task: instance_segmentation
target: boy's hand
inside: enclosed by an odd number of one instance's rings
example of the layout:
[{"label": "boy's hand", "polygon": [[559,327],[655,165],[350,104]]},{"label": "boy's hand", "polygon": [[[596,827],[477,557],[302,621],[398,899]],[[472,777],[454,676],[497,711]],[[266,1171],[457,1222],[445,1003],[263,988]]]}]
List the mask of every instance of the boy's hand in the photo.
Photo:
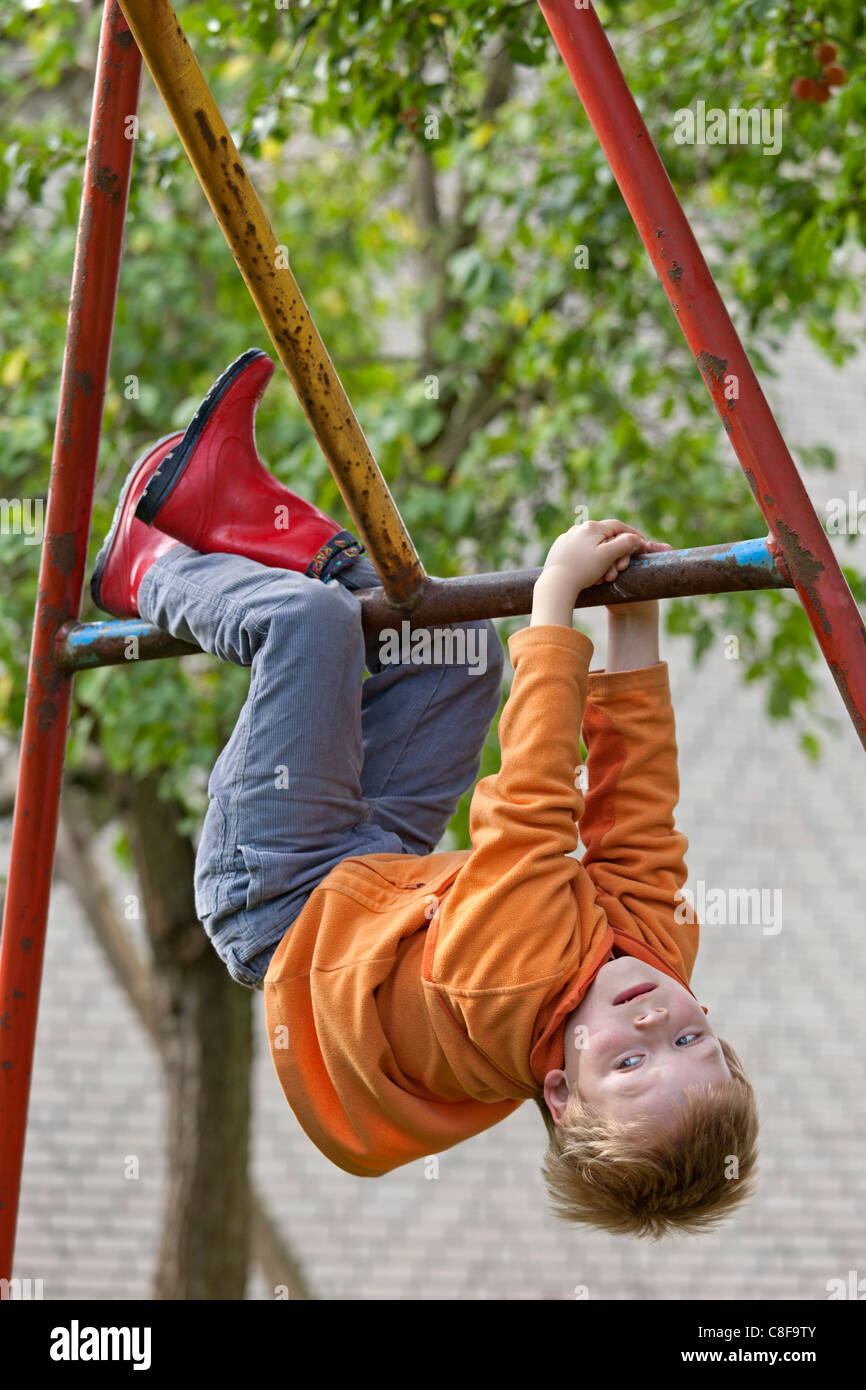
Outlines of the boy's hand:
[{"label": "boy's hand", "polygon": [[558,537],[551,547],[545,562],[544,573],[555,572],[573,588],[575,599],[581,590],[604,580],[611,581],[628,565],[630,556],[648,544],[642,534],[635,528],[615,518],[601,521],[590,521],[577,525]]},{"label": "boy's hand", "polygon": [[[616,519],[610,518],[602,521],[588,521],[565,532],[551,546],[544,568],[534,588],[531,625],[549,623],[571,625],[577,597],[581,590],[595,584],[614,581],[628,565],[632,554],[656,552],[673,548],[667,543],[648,541],[637,529]],[[658,609],[657,601],[606,606],[609,617],[617,622],[623,613],[629,613],[633,621],[640,616],[651,619]]]},{"label": "boy's hand", "polygon": [[[648,600],[606,605],[609,620],[620,621],[627,619],[633,623],[640,620],[650,623],[658,620],[658,613],[659,609],[658,600]],[[656,553],[674,548],[669,543],[655,542],[646,542],[639,553]]]}]

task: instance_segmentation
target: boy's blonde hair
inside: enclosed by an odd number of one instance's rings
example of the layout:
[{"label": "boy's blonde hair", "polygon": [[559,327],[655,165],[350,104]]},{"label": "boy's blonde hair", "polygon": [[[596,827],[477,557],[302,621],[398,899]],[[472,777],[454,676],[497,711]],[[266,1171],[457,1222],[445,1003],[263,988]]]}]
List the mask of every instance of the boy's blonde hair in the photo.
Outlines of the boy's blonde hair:
[{"label": "boy's blonde hair", "polygon": [[672,1231],[695,1233],[712,1227],[753,1194],[756,1184],[758,1117],[755,1093],[733,1048],[720,1037],[719,1041],[733,1079],[699,1092],[693,1087],[684,1092],[682,1119],[673,1134],[647,1121],[619,1122],[584,1104],[574,1088],[559,1123],[554,1120],[542,1095],[534,1097],[545,1119],[550,1143],[541,1169],[556,1217],[614,1233],[658,1238]]}]

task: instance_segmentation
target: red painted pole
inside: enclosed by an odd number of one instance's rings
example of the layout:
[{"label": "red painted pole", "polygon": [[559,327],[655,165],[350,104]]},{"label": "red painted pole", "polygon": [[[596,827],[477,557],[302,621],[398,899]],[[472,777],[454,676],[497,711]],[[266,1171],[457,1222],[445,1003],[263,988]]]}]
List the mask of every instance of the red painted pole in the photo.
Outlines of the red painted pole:
[{"label": "red painted pole", "polygon": [[106,0],[102,21],[80,213],[30,659],[0,957],[0,1279],[11,1276],[35,1034],[72,681],[54,663],[55,637],[62,624],[79,617],[92,511],[93,496],[134,143],[125,121],[137,111],[142,58],[116,0]]},{"label": "red painted pole", "polygon": [[638,230],[704,378],[756,500],[770,528],[771,549],[782,556],[862,743],[866,746],[866,627],[703,257],[603,29],[588,0],[539,0],[540,7]]}]

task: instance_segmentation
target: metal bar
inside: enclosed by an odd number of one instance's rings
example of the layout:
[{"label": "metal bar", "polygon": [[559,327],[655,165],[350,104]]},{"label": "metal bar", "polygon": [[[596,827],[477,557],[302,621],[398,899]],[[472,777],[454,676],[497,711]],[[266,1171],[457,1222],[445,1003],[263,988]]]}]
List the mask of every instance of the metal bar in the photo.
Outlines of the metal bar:
[{"label": "metal bar", "polygon": [[[601,584],[581,592],[576,608],[700,594],[791,587],[790,576],[776,563],[766,538],[635,557],[614,584]],[[540,567],[509,573],[493,573],[449,579],[427,578],[411,611],[391,605],[384,591],[377,588],[360,592],[364,630],[369,634],[408,622],[410,629],[485,618],[521,616],[531,612],[532,592]],[[69,623],[56,634],[55,657],[59,667],[69,670],[196,654],[202,649],[180,640],[141,619],[83,624]]]},{"label": "metal bar", "polygon": [[169,0],[121,0],[130,26],[279,357],[289,377],[387,593],[395,604],[410,604],[426,573],[358,422],[290,268],[286,249],[275,235]]},{"label": "metal bar", "polygon": [[57,632],[55,642],[55,661],[60,669],[67,672],[109,665],[133,665],[139,661],[148,661],[170,657],[200,654],[202,650],[197,644],[189,644],[142,619],[106,620],[89,623],[69,622]]},{"label": "metal bar", "polygon": [[539,0],[542,12],[705,381],[756,500],[770,528],[771,545],[781,553],[862,743],[866,746],[866,627],[747,357],[601,25],[588,0],[577,9],[573,0]]},{"label": "metal bar", "polygon": [[116,0],[106,0],[102,19],[74,266],[28,677],[0,958],[0,1279],[11,1276],[35,1034],[72,680],[53,664],[57,629],[79,614],[91,520],[93,492],[108,367],[134,141],[125,137],[123,120],[137,111],[142,59]]}]

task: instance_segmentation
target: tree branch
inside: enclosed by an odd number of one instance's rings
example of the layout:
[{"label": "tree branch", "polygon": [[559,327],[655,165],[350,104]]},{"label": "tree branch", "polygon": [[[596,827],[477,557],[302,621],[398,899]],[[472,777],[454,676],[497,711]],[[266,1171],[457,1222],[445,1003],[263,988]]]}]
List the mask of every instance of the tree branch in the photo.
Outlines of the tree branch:
[{"label": "tree branch", "polygon": [[[471,195],[462,177],[459,184],[449,234],[443,239],[443,224],[436,180],[436,173],[430,152],[418,144],[411,165],[412,191],[423,238],[421,253],[426,274],[438,285],[438,292],[424,319],[423,334],[426,375],[436,369],[433,341],[436,329],[456,305],[448,291],[447,261],[455,252],[470,245],[478,237],[479,219],[467,221],[466,212]],[[495,52],[488,63],[486,85],[478,110],[479,125],[489,121],[511,93],[515,69],[504,46]]]},{"label": "tree branch", "polygon": [[[418,450],[424,458],[433,455],[443,466],[445,472],[440,486],[448,486],[461,456],[476,432],[490,423],[517,396],[518,391],[503,395],[500,389],[507,380],[509,367],[514,349],[515,335],[510,335],[500,346],[481,372],[479,382],[469,400],[463,405],[454,404],[439,434]],[[561,286],[544,300],[534,317],[549,313],[559,305],[573,285],[569,283]],[[530,400],[544,399],[549,390],[548,383],[539,381],[530,388],[519,388],[525,400],[528,391]]]}]

